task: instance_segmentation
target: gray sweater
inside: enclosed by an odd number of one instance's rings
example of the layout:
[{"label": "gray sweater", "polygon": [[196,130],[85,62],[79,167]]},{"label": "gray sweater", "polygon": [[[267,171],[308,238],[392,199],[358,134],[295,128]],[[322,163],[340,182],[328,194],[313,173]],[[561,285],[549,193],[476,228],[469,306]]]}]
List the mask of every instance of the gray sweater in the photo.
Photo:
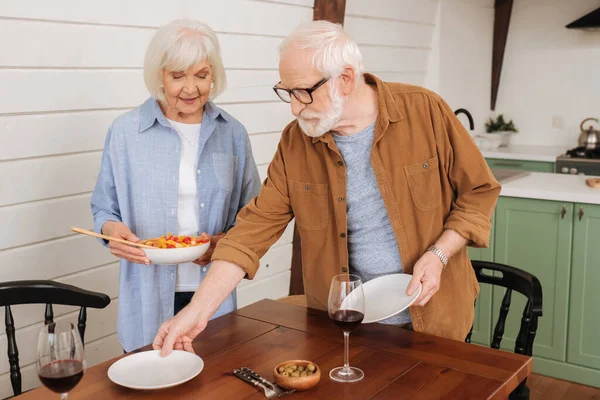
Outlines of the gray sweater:
[{"label": "gray sweater", "polygon": [[[333,135],[334,139],[346,165],[347,193],[347,230],[350,272],[361,277],[363,283],[375,278],[389,274],[402,273],[403,269],[399,249],[383,199],[378,187],[370,159],[370,152],[373,144],[374,134],[374,124],[357,134],[350,136],[343,136]],[[403,324],[411,321],[409,310],[405,311],[381,322],[387,324]]]}]

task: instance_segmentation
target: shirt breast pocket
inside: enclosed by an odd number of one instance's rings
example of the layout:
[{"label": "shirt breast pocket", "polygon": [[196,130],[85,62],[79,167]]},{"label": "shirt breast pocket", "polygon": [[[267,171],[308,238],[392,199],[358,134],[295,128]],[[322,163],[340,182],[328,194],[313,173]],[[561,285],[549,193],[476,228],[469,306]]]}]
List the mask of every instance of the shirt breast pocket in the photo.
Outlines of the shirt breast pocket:
[{"label": "shirt breast pocket", "polygon": [[441,205],[441,186],[438,162],[438,156],[404,167],[404,169],[413,202],[417,208],[422,211],[429,211]]},{"label": "shirt breast pocket", "polygon": [[314,231],[326,228],[329,217],[329,185],[307,182],[290,181],[288,183],[290,199],[297,225],[299,229]]},{"label": "shirt breast pocket", "polygon": [[238,157],[232,154],[224,153],[212,153],[213,165],[218,183],[221,188],[226,191],[232,191],[234,183],[235,173],[237,169]]}]

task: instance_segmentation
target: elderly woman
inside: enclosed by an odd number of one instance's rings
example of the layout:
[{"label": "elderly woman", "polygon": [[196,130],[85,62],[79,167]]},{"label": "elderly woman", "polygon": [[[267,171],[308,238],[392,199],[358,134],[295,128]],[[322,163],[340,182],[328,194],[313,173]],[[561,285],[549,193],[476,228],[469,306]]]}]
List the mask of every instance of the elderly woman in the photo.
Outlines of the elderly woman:
[{"label": "elderly woman", "polygon": [[[237,212],[259,192],[260,183],[247,132],[240,122],[210,101],[225,89],[226,78],[217,37],[207,25],[193,20],[176,20],[158,30],[149,45],[144,62],[144,79],[151,96],[141,106],[115,119],[107,134],[100,171],[91,202],[95,230],[104,234],[133,241],[167,234],[194,235],[204,232],[209,235],[213,246],[234,224]],[[142,250],[111,241],[105,244],[115,256],[121,258],[119,295],[118,336],[125,350],[130,351],[150,343],[161,324],[187,305],[206,274],[212,251],[193,263],[174,265],[153,265]],[[222,304],[215,316],[226,314],[236,308],[236,296],[233,292]]]}]

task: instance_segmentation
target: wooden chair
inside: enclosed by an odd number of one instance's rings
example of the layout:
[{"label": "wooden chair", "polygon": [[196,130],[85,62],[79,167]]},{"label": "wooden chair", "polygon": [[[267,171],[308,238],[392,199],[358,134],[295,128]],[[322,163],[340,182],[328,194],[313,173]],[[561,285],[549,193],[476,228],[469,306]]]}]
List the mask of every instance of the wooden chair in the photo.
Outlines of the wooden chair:
[{"label": "wooden chair", "polygon": [[[520,327],[516,340],[514,353],[532,356],[532,350],[538,324],[538,318],[542,316],[542,287],[536,276],[511,266],[485,261],[471,261],[479,282],[506,288],[501,305],[499,317],[494,330],[491,348],[499,349],[504,334],[506,319],[510,308],[512,292],[515,291],[525,296],[527,300],[522,316]],[[511,394],[509,399],[529,399],[529,390],[525,379]],[[491,276],[483,270],[499,272],[502,276]],[[464,340],[470,344],[471,331]]]},{"label": "wooden chair", "polygon": [[15,397],[21,393],[21,377],[15,333],[15,329],[11,306],[25,304],[46,304],[45,315],[45,324],[53,323],[54,316],[52,304],[76,306],[81,307],[78,319],[78,329],[83,343],[86,325],[87,315],[86,309],[89,307],[102,309],[108,306],[111,299],[105,294],[89,291],[73,286],[47,280],[33,280],[31,281],[16,281],[0,283],[0,306],[5,306],[5,320],[10,370],[10,379]]},{"label": "wooden chair", "polygon": [[291,276],[290,281],[289,296],[276,300],[288,304],[289,304],[307,307],[307,302],[304,293],[302,270],[301,243],[297,225],[294,228],[293,244],[291,266]]}]

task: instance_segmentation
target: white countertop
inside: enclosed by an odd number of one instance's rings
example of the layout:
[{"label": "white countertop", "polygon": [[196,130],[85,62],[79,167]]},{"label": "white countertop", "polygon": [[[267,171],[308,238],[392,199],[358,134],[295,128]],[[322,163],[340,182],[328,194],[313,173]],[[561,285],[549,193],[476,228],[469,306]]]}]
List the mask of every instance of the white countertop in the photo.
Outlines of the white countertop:
[{"label": "white countertop", "polygon": [[593,176],[560,174],[548,173],[532,172],[528,175],[508,182],[502,185],[501,196],[538,199],[595,204],[600,204],[600,188],[592,188],[586,185],[585,179]]},{"label": "white countertop", "polygon": [[485,158],[495,158],[517,160],[544,161],[547,162],[555,162],[557,156],[564,154],[569,149],[564,146],[511,145],[504,147],[500,147],[494,151],[481,150]]}]

